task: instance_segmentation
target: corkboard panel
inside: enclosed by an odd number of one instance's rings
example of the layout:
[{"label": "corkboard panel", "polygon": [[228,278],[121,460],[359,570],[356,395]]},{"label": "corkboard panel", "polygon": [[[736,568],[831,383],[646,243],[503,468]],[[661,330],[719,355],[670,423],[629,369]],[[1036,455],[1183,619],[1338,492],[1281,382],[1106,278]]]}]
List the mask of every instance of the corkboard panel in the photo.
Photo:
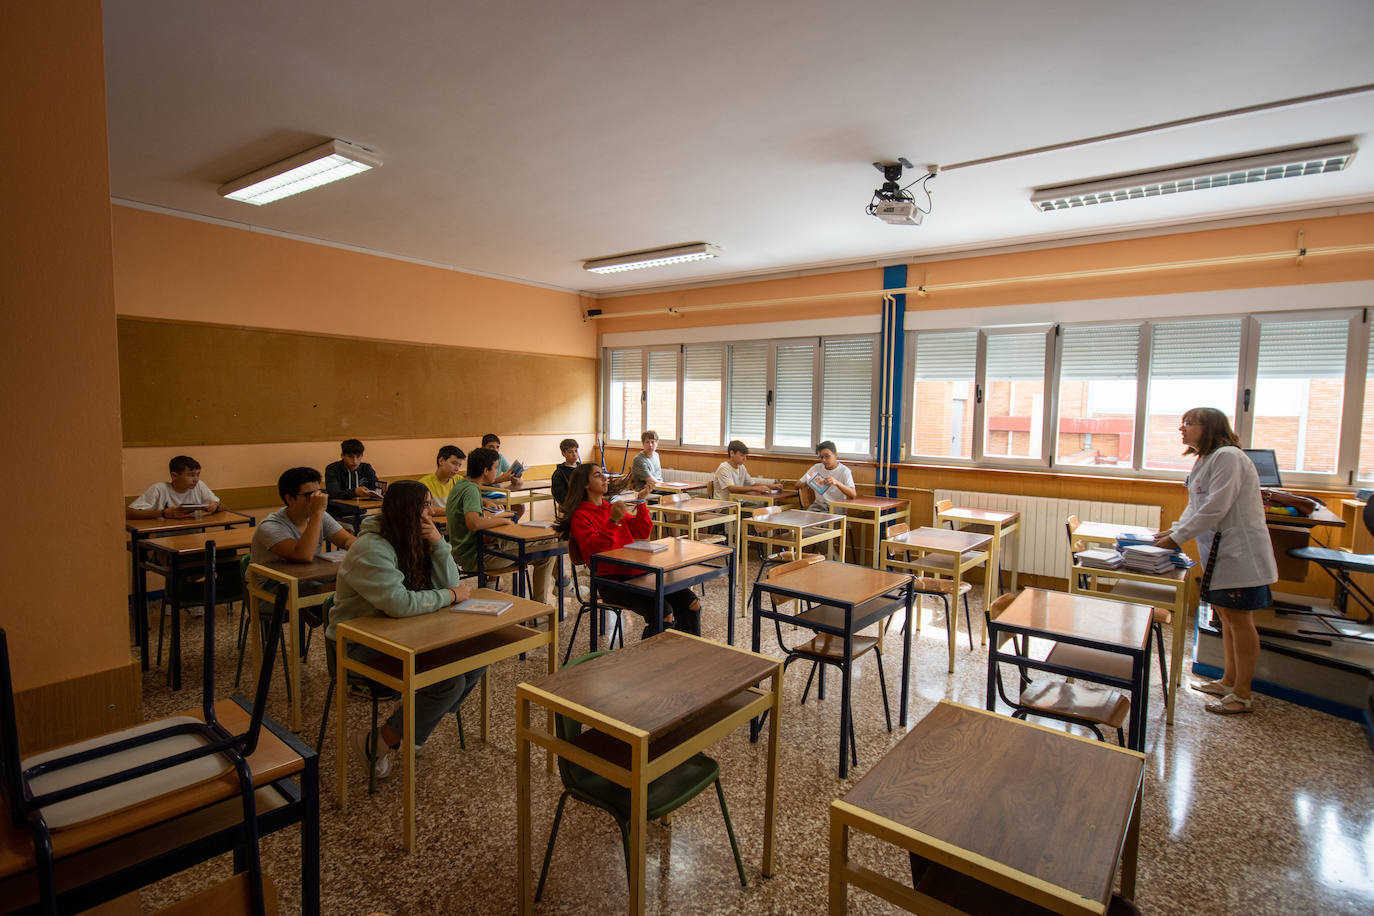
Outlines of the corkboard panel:
[{"label": "corkboard panel", "polygon": [[506,435],[560,434],[567,429],[594,428],[598,367],[595,359],[393,342],[183,322],[154,321],[121,317],[118,321],[120,377],[124,446],[131,447],[237,444],[338,439],[342,434],[367,439],[474,436],[498,427]]}]

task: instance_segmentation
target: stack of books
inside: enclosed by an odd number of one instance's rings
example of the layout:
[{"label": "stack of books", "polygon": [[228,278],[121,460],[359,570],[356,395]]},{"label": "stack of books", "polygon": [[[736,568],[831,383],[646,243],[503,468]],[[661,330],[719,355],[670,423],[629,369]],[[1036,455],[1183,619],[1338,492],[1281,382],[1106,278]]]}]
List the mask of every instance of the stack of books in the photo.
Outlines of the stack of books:
[{"label": "stack of books", "polygon": [[1168,548],[1151,545],[1132,545],[1124,548],[1122,552],[1125,567],[1131,571],[1150,574],[1160,574],[1172,571],[1175,567],[1172,557],[1173,551]]},{"label": "stack of books", "polygon": [[1121,568],[1123,564],[1123,558],[1121,554],[1110,548],[1098,548],[1079,551],[1076,556],[1078,565],[1094,568],[1112,570]]}]

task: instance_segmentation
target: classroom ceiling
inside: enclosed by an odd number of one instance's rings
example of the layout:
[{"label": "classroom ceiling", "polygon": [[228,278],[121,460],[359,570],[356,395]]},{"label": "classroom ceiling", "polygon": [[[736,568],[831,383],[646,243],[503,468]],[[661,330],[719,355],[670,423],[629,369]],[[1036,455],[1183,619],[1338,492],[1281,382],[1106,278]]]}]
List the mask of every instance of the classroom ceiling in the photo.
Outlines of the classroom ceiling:
[{"label": "classroom ceiling", "polygon": [[[835,265],[861,264],[1321,208],[1374,204],[1374,92],[1362,92],[952,170],[930,182],[933,210],[920,227],[885,225],[863,211],[881,177],[869,163],[904,156],[916,164],[963,162],[1374,83],[1374,4],[1366,0],[1203,0],[920,3],[902,0],[647,3],[642,0],[364,3],[353,0],[146,0],[104,5],[111,191],[113,198],[595,295]],[[1363,150],[1345,172],[1045,213],[1027,200],[1035,188],[1233,155],[1352,138]],[[218,185],[335,136],[371,149],[385,161],[381,169],[259,208],[222,198]],[[692,241],[715,242],[724,254],[710,261],[600,277],[581,269],[583,259]]]}]

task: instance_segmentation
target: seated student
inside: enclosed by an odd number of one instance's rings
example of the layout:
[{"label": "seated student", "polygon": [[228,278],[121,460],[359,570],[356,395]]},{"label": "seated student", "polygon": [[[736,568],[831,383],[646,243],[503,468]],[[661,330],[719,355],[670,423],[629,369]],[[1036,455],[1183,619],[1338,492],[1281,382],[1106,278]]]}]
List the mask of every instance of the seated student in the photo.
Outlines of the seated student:
[{"label": "seated student", "polygon": [[341,442],[341,459],[326,466],[324,479],[327,496],[331,499],[349,499],[365,497],[382,490],[386,484],[379,480],[371,465],[362,461],[364,446],[360,440],[351,438]]},{"label": "seated student", "polygon": [[[330,654],[335,651],[336,626],[341,622],[380,613],[396,618],[429,614],[468,598],[473,588],[461,584],[449,547],[428,514],[429,492],[416,481],[397,481],[385,494],[381,515],[365,518],[359,537],[342,562],[338,574],[335,604],[325,631]],[[414,704],[415,744],[418,750],[445,715],[457,712],[464,698],[480,681],[484,667],[417,689]],[[403,737],[404,709],[400,703],[378,732],[386,748],[369,748],[370,731],[366,728],[354,734],[353,745],[378,778],[385,778],[392,769],[387,749],[397,749]],[[349,647],[349,656],[367,663],[381,654],[374,649],[355,644]]]},{"label": "seated student", "polygon": [[[572,541],[584,563],[594,554],[624,546],[635,540],[649,537],[653,524],[646,503],[638,502],[633,515],[629,514],[630,502],[611,502],[611,483],[600,465],[585,463],[575,471],[570,482],[569,495],[559,508],[554,527],[559,536]],[[700,602],[691,590],[682,590],[665,595],[664,624],[695,635],[700,635]],[[598,591],[601,598],[645,617],[647,624],[641,638],[654,635],[654,623],[649,619],[655,611],[653,597],[627,591],[612,584],[598,582]],[[643,574],[641,570],[609,564],[598,564],[598,577],[625,579]],[[641,500],[652,491],[646,483],[636,494]]]},{"label": "seated student", "polygon": [[[266,563],[281,559],[305,563],[314,560],[321,549],[321,542],[326,541],[338,548],[348,548],[355,540],[354,536],[325,512],[327,497],[321,488],[321,473],[312,467],[294,467],[283,472],[278,479],[278,492],[285,506],[260,521],[255,528],[250,547],[250,558],[252,563]],[[259,585],[266,588],[273,583],[259,576]]]},{"label": "seated student", "polygon": [[201,465],[189,456],[180,455],[172,458],[169,463],[170,482],[156,482],[126,508],[126,519],[147,519],[163,517],[172,519],[187,518],[193,515],[195,506],[203,506],[203,512],[212,513],[219,511],[220,503],[216,495],[200,479]]},{"label": "seated student", "polygon": [[[522,482],[523,466],[519,475],[511,472],[512,464],[506,457],[500,454],[501,441],[497,435],[489,433],[483,436],[481,447],[496,452],[498,456],[496,477],[490,482],[494,484],[509,483],[518,485]],[[522,503],[513,507],[513,517],[517,521],[523,516],[525,507]]]},{"label": "seated student", "polygon": [[802,478],[815,473],[815,485],[821,488],[819,493],[815,487],[805,483],[799,486],[802,507],[819,512],[829,511],[831,500],[854,498],[857,494],[851,470],[839,462],[834,442],[828,440],[820,443],[816,449],[820,461],[812,466]]},{"label": "seated student", "polygon": [[566,438],[560,442],[559,447],[565,462],[555,468],[551,477],[551,492],[556,507],[562,504],[566,498],[571,477],[580,462],[580,447],[578,442],[571,438]]},{"label": "seated student", "polygon": [[[480,530],[509,524],[511,520],[504,515],[497,516],[485,515],[483,511],[482,488],[490,487],[497,475],[497,453],[490,449],[478,448],[468,455],[466,477],[454,484],[449,495],[446,508],[448,536],[458,566],[465,573],[477,572]],[[548,603],[550,572],[554,563],[554,557],[547,557],[532,563],[532,600]],[[499,557],[489,556],[485,560],[487,568],[509,565],[510,561]]]},{"label": "seated student", "polygon": [[459,478],[465,454],[462,449],[450,444],[440,448],[436,457],[436,470],[419,478],[419,482],[425,485],[431,495],[430,516],[436,518],[443,518],[445,514],[445,506],[454,482]]},{"label": "seated student", "polygon": [[637,490],[642,488],[647,483],[654,489],[663,483],[663,474],[659,458],[656,453],[659,437],[655,430],[646,430],[641,434],[642,450],[633,457],[629,485]]},{"label": "seated student", "polygon": [[732,494],[766,494],[772,491],[772,482],[750,476],[744,463],[748,453],[748,446],[740,440],[732,440],[727,447],[727,459],[717,467],[713,491],[713,497],[718,500],[729,500]]}]

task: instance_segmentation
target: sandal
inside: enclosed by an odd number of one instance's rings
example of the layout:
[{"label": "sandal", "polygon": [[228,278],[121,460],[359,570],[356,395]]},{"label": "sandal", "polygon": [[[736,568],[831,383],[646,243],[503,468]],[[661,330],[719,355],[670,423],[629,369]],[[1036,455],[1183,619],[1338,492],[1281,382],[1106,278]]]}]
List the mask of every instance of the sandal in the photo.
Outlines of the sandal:
[{"label": "sandal", "polygon": [[1232,692],[1232,687],[1224,684],[1219,681],[1195,681],[1189,684],[1192,689],[1208,695],[1219,697],[1224,697]]},{"label": "sandal", "polygon": [[1252,698],[1241,699],[1233,693],[1228,693],[1217,702],[1207,704],[1204,708],[1208,712],[1220,715],[1237,715],[1252,713]]}]

